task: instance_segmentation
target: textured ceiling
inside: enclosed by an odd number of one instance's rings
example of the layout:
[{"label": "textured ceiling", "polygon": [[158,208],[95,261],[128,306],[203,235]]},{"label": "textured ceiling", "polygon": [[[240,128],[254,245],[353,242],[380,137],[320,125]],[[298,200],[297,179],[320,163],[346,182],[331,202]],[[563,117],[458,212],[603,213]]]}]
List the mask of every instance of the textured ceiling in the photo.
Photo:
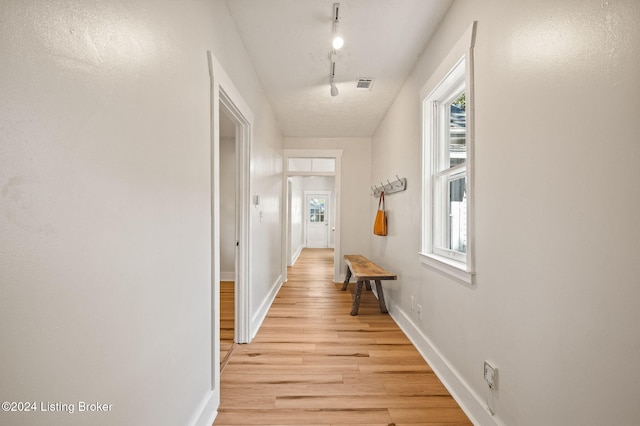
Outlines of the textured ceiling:
[{"label": "textured ceiling", "polygon": [[[340,95],[331,97],[329,84],[333,5],[334,0],[227,0],[228,7],[269,99],[274,108],[284,135],[290,137],[349,137],[372,136],[449,6],[452,0],[340,0],[340,30],[346,42],[336,57],[336,83]],[[374,78],[375,82],[371,91],[356,90],[356,79],[360,77]]]}]

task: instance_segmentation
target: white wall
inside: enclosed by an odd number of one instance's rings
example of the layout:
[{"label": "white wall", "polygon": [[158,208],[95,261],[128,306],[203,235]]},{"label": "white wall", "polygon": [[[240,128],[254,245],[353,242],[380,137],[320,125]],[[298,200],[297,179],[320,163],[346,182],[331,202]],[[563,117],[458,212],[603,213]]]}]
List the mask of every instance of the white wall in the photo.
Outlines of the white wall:
[{"label": "white wall", "polygon": [[[368,255],[369,251],[369,242],[367,236],[372,233],[374,216],[369,213],[370,185],[369,179],[371,168],[371,138],[294,138],[284,137],[284,149],[310,149],[342,150],[341,193],[341,235],[339,259],[343,259],[341,255],[354,253]],[[341,265],[341,272],[344,273],[344,265]]]},{"label": "white wall", "polygon": [[[635,1],[491,1],[477,2],[456,0],[372,140],[372,182],[400,173],[408,178],[408,191],[387,197],[390,235],[385,238],[371,237],[372,257],[400,275],[397,282],[384,286],[394,314],[414,335],[422,334],[420,346],[439,352],[448,379],[469,390],[458,395],[469,409],[477,396],[480,406],[490,394],[481,374],[484,359],[492,360],[499,368],[499,388],[491,397],[496,423],[507,425],[636,425],[640,418],[637,396],[640,392],[640,332],[638,243],[640,230],[634,214],[640,208],[639,185],[640,84],[640,55],[639,4]],[[478,20],[475,69],[476,101],[476,244],[477,284],[470,289],[419,264],[421,222],[420,167],[421,148],[419,91],[447,53],[473,20]],[[409,309],[412,294],[424,306],[422,322]],[[370,201],[369,215],[375,211],[375,200]],[[489,415],[478,418],[489,425]]]},{"label": "white wall", "polygon": [[[206,51],[211,49],[255,114],[252,184],[263,196],[264,222],[252,216],[254,308],[266,297],[280,273],[280,184],[282,136],[223,0],[185,2],[132,0],[127,2],[3,0],[0,9],[0,224],[0,339],[2,343],[0,374],[4,400],[57,402],[100,401],[114,405],[110,413],[0,413],[0,424],[27,425],[141,424],[184,425],[196,418],[202,402],[211,391],[211,270],[210,99]],[[255,253],[274,253],[262,258]]]}]

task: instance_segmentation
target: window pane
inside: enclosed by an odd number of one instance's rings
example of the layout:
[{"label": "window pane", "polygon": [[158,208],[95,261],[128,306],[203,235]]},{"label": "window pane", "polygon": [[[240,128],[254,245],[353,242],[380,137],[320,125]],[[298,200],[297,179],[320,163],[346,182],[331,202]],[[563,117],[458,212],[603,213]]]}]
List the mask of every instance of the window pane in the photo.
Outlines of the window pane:
[{"label": "window pane", "polygon": [[465,254],[467,250],[467,208],[466,185],[466,178],[462,177],[449,182],[449,245],[448,249]]},{"label": "window pane", "polygon": [[298,158],[290,157],[288,163],[288,171],[297,172],[335,172],[335,158]]},{"label": "window pane", "polygon": [[467,154],[466,143],[466,99],[465,92],[463,92],[453,100],[449,106],[449,156],[450,162],[449,167],[453,167],[466,161]]},{"label": "window pane", "polygon": [[313,172],[335,172],[335,158],[313,158],[311,167]]},{"label": "window pane", "polygon": [[310,222],[325,222],[325,199],[320,199],[314,198],[309,200],[309,214],[310,214],[309,218]]},{"label": "window pane", "polygon": [[312,167],[311,158],[289,158],[288,170],[296,172],[304,172],[311,171]]}]

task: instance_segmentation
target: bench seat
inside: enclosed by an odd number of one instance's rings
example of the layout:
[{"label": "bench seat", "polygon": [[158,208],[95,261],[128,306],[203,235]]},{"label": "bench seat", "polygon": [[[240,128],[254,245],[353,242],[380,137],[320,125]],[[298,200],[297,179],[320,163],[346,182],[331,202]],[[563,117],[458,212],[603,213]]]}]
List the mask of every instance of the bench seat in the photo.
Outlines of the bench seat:
[{"label": "bench seat", "polygon": [[348,284],[352,276],[356,279],[356,286],[351,314],[353,316],[357,315],[359,307],[363,284],[370,288],[371,281],[374,281],[379,303],[380,309],[382,313],[387,313],[381,281],[384,280],[397,280],[397,275],[385,270],[362,255],[344,255],[344,259],[347,266],[346,277],[342,287],[343,291],[347,289]]}]

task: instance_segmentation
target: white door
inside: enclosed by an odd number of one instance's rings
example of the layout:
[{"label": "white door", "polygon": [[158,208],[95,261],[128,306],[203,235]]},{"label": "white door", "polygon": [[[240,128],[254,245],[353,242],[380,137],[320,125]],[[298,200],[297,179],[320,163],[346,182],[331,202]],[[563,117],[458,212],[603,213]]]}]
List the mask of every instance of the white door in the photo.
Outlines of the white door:
[{"label": "white door", "polygon": [[311,248],[325,248],[329,247],[329,232],[330,192],[320,192],[316,193],[307,193],[305,197],[305,225],[306,247]]}]

